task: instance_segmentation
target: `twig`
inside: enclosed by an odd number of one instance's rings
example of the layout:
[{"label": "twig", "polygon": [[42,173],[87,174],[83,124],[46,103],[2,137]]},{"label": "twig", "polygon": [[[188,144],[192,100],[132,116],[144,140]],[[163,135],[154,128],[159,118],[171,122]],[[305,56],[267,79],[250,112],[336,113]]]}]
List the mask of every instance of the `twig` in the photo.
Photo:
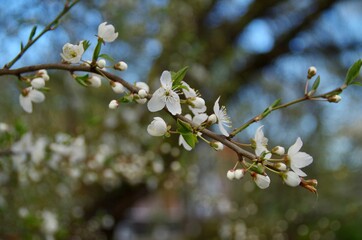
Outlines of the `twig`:
[{"label": "twig", "polygon": [[22,48],[16,57],[6,64],[5,64],[3,68],[6,69],[10,69],[23,55],[35,42],[47,32],[53,30],[58,26],[59,22],[59,21],[72,7],[80,1],[78,0],[74,0],[73,2],[69,4],[69,0],[65,2],[63,10],[59,13],[57,17],[45,27],[42,32],[37,35],[34,39],[29,39],[25,46],[23,47]]}]

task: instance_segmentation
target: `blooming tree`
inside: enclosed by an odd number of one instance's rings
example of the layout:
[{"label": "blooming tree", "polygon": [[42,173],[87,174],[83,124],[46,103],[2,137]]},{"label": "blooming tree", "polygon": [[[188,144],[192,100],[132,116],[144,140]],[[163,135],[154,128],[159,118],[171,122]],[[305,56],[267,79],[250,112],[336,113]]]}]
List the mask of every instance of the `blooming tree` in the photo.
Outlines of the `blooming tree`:
[{"label": "blooming tree", "polygon": [[[348,87],[355,84],[360,85],[357,79],[362,63],[361,59],[356,61],[348,71],[342,86],[320,94],[318,90],[320,80],[316,68],[312,66],[307,71],[305,85],[301,92],[301,97],[289,102],[282,102],[279,98],[259,114],[242,123],[240,119],[230,119],[225,106],[221,104],[223,97],[219,96],[213,103],[212,111],[207,109],[207,104],[198,90],[191,87],[192,83],[187,81],[187,67],[177,71],[164,70],[160,75],[160,87],[154,91],[144,82],[131,83],[119,76],[119,72],[126,71],[128,67],[126,62],[112,60],[120,56],[112,56],[102,53],[102,46],[113,43],[118,37],[117,29],[112,25],[106,22],[100,23],[98,27],[96,46],[92,49],[89,40],[80,40],[77,44],[65,43],[60,54],[62,62],[35,65],[13,68],[13,66],[27,50],[33,44],[44,34],[53,29],[54,24],[79,1],[67,2],[61,14],[41,32],[37,34],[35,27],[30,35],[28,43],[21,49],[20,53],[0,70],[0,76],[10,75],[18,77],[24,87],[19,90],[19,105],[27,113],[34,113],[33,104],[44,102],[47,94],[46,84],[51,78],[47,70],[68,71],[78,84],[85,87],[101,88],[103,82],[107,81],[112,89],[119,97],[110,101],[108,107],[115,111],[122,111],[123,104],[145,104],[144,108],[151,112],[154,116],[147,128],[142,130],[154,137],[163,137],[164,142],[175,136],[179,141],[180,148],[191,151],[202,141],[216,151],[222,151],[227,148],[235,153],[235,164],[226,173],[226,179],[238,181],[249,175],[259,189],[267,189],[271,183],[269,175],[276,174],[287,186],[304,188],[317,194],[317,179],[307,179],[307,174],[301,169],[313,164],[313,157],[307,153],[301,151],[303,143],[300,137],[287,150],[282,146],[269,147],[268,141],[263,132],[263,126],[259,127],[250,142],[242,142],[235,138],[251,125],[262,120],[274,111],[294,105],[304,101],[338,103],[341,99],[340,95]],[[14,166],[18,171],[20,182],[24,180],[24,173],[20,169],[25,166],[29,167],[29,176],[33,179],[40,179],[45,170],[40,174],[33,170],[40,167],[40,162],[45,158],[46,148],[50,149],[49,168],[57,170],[61,158],[68,158],[70,167],[66,170],[75,179],[79,178],[86,168],[98,170],[107,157],[113,154],[112,150],[103,145],[99,149],[91,161],[86,164],[87,154],[84,139],[80,136],[74,139],[64,135],[58,135],[54,141],[43,138],[34,139],[30,133],[26,133],[18,141],[14,142],[6,152],[14,162]],[[52,239],[57,231],[58,221],[54,213],[44,210],[39,216],[41,223],[40,229],[47,239]],[[132,181],[138,181],[142,176],[137,174],[137,169],[130,172],[125,168],[116,166],[116,172],[121,173]],[[118,181],[113,171],[102,169],[102,179],[109,184],[114,184]],[[139,169],[145,168],[148,162],[141,157],[135,157],[134,161]],[[99,175],[88,173],[85,178],[89,183],[96,180]],[[30,215],[27,208],[19,210],[19,214],[23,219]],[[84,59],[85,51],[92,51],[92,59]],[[1,125],[1,131],[9,133],[8,126]],[[83,168],[79,170],[71,167],[79,164],[84,164]],[[26,160],[29,154],[32,161],[30,168]],[[172,121],[165,121],[168,115]],[[237,127],[232,128],[232,123]]]}]

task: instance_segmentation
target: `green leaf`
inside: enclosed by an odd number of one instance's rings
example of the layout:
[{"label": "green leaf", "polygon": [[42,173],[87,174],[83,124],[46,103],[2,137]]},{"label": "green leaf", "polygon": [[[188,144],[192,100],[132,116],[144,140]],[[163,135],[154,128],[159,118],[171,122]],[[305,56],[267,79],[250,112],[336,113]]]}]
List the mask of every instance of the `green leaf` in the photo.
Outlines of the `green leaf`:
[{"label": "green leaf", "polygon": [[30,35],[29,36],[28,42],[29,40],[29,42],[32,41],[33,38],[36,33],[37,27],[38,26],[34,26],[31,31]]},{"label": "green leaf", "polygon": [[128,103],[133,102],[133,96],[131,95],[126,95],[122,97],[123,98],[118,99],[118,102],[124,103]]},{"label": "green leaf", "polygon": [[99,57],[107,60],[111,62],[115,62],[115,60],[110,56],[106,54],[102,54],[100,55],[99,56]]},{"label": "green leaf", "polygon": [[310,90],[315,92],[319,86],[320,82],[320,76],[318,76],[316,80],[315,80],[313,84],[312,89],[313,90]]},{"label": "green leaf", "polygon": [[182,134],[183,137],[187,144],[192,148],[194,148],[197,142],[197,135],[195,134],[189,133],[185,133],[187,134]]},{"label": "green leaf", "polygon": [[183,68],[182,69],[175,73],[176,72],[171,72],[171,74],[173,82],[173,87],[177,87],[177,86],[181,85],[181,82],[184,78],[188,69],[188,66],[187,66]]},{"label": "green leaf", "polygon": [[338,94],[342,93],[342,89],[339,89],[337,90],[325,95],[326,98],[330,97],[334,95],[340,95]]},{"label": "green leaf", "polygon": [[103,41],[103,40],[99,38],[96,46],[93,53],[92,62],[96,62],[99,56],[101,49]]},{"label": "green leaf", "polygon": [[346,76],[344,84],[345,83],[347,85],[353,84],[351,83],[358,77],[360,70],[362,66],[362,60],[360,59],[356,61],[349,69]]},{"label": "green leaf", "polygon": [[177,119],[177,130],[180,134],[184,135],[182,134],[191,134],[193,133],[193,129],[191,125],[188,123],[179,119]]},{"label": "green leaf", "polygon": [[21,51],[23,51],[24,47],[23,43],[21,41],[20,46]]},{"label": "green leaf", "polygon": [[276,100],[269,106],[273,108],[279,105],[280,105],[281,101],[280,97],[279,99]]},{"label": "green leaf", "polygon": [[352,82],[351,84],[359,86],[362,86],[362,83],[360,82],[354,81],[356,82]]},{"label": "green leaf", "polygon": [[88,40],[85,40],[81,43],[83,44],[84,52],[88,49],[91,44],[90,43]]},{"label": "green leaf", "polygon": [[88,87],[87,81],[89,77],[89,76],[87,73],[86,75],[80,76],[76,76],[75,79],[81,86]]}]

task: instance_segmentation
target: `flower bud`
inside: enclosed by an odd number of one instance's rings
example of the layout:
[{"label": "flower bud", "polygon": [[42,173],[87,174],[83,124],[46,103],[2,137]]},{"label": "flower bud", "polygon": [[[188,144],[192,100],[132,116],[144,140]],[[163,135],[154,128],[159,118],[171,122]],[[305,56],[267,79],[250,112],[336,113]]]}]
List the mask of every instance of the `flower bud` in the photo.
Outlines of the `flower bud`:
[{"label": "flower bud", "polygon": [[133,99],[138,103],[141,104],[145,104],[147,102],[147,98],[143,98],[141,99],[139,98],[135,99],[137,98]]},{"label": "flower bud", "polygon": [[308,79],[310,79],[314,76],[316,75],[317,71],[316,67],[312,66],[310,68],[309,66],[308,73],[308,77],[307,75]]},{"label": "flower bud", "polygon": [[245,170],[243,169],[237,169],[233,172],[235,173],[235,177],[236,179],[240,179],[244,176],[245,172]]},{"label": "flower bud", "polygon": [[89,86],[96,88],[99,88],[101,85],[101,78],[99,76],[95,75],[90,75],[92,76],[88,78],[88,82]]},{"label": "flower bud", "polygon": [[301,181],[300,177],[297,175],[299,174],[297,174],[292,171],[289,171],[285,173],[282,173],[282,177],[284,182],[289,186],[294,187],[299,186],[299,185]]},{"label": "flower bud", "polygon": [[253,178],[253,179],[257,186],[262,189],[265,189],[269,187],[270,183],[271,182],[269,177],[267,175],[263,175],[255,173],[252,174]]},{"label": "flower bud", "polygon": [[107,22],[102,22],[98,27],[98,37],[102,39],[103,39],[104,42],[113,42],[118,36],[118,32],[115,32],[115,29],[113,25],[111,24],[107,24]]},{"label": "flower bud", "polygon": [[116,100],[112,100],[109,104],[109,108],[112,109],[116,109],[119,105],[118,101]]},{"label": "flower bud", "polygon": [[116,93],[120,94],[125,92],[125,87],[120,83],[119,82],[115,82],[111,81],[110,83],[113,91]]},{"label": "flower bud", "polygon": [[277,146],[272,149],[272,153],[276,154],[280,156],[285,154],[285,150],[284,147],[278,146]]},{"label": "flower bud", "polygon": [[276,163],[272,165],[277,169],[281,171],[286,171],[287,170],[287,166],[283,163]]},{"label": "flower bud", "polygon": [[194,108],[198,109],[202,109],[205,105],[205,103],[204,99],[203,99],[199,97],[195,97],[192,101],[191,99],[191,102]]},{"label": "flower bud", "polygon": [[329,102],[336,103],[340,102],[342,98],[338,95],[333,95],[327,98],[327,99]]},{"label": "flower bud", "polygon": [[125,61],[121,61],[117,63],[114,65],[114,68],[117,70],[123,71],[127,70],[128,66],[127,63],[123,62]]},{"label": "flower bud", "polygon": [[211,124],[213,124],[217,122],[217,118],[215,114],[211,114],[208,118],[207,121]]},{"label": "flower bud", "polygon": [[215,141],[217,142],[211,142],[210,144],[216,151],[220,151],[223,150],[224,146],[221,142]]},{"label": "flower bud", "polygon": [[227,174],[227,178],[230,180],[233,180],[235,177],[235,171],[233,170],[228,170]]},{"label": "flower bud", "polygon": [[50,79],[48,74],[46,70],[44,69],[42,69],[38,71],[36,75],[41,77],[42,78],[46,81],[50,81],[48,80]]},{"label": "flower bud", "polygon": [[106,60],[102,59],[101,59],[97,61],[97,66],[101,69],[103,69],[106,65]]},{"label": "flower bud", "polygon": [[166,134],[167,132],[167,125],[166,123],[162,118],[158,117],[154,117],[154,120],[149,124],[147,128],[147,132],[152,136],[162,136]]},{"label": "flower bud", "polygon": [[146,90],[142,89],[141,88],[138,92],[138,96],[142,99],[146,98],[148,94],[147,94]]},{"label": "flower bud", "polygon": [[136,82],[135,85],[137,88],[144,89],[148,94],[149,92],[149,86],[144,82]]},{"label": "flower bud", "polygon": [[34,89],[39,89],[44,87],[45,85],[45,80],[41,77],[36,77],[38,78],[34,78],[31,82],[32,87],[36,88]]}]

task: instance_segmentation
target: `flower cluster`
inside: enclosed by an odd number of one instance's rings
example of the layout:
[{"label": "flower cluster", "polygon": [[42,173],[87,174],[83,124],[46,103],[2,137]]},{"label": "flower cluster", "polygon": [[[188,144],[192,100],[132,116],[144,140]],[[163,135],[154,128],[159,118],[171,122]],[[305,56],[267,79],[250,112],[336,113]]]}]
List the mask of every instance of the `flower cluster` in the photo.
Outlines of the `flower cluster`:
[{"label": "flower cluster", "polygon": [[[251,164],[244,162],[245,168],[241,169],[245,172],[249,171],[257,186],[262,189],[269,187],[271,180],[265,171],[268,170],[278,173],[287,185],[293,187],[299,186],[303,182],[303,177],[308,176],[300,169],[309,165],[313,162],[313,158],[308,154],[304,152],[299,152],[303,144],[301,139],[298,137],[295,143],[291,146],[289,148],[286,155],[284,148],[280,146],[276,146],[270,152],[268,149],[268,140],[264,135],[263,130],[263,126],[260,126],[256,131],[254,138],[251,145],[254,148],[255,154],[258,158]],[[232,169],[227,172],[227,178],[232,179],[240,179],[244,174],[241,175],[236,173],[237,170]],[[273,154],[280,158],[272,158]]]},{"label": "flower cluster", "polygon": [[19,101],[21,106],[24,110],[25,111],[29,113],[32,113],[33,109],[32,103],[39,103],[44,101],[45,100],[45,96],[42,91],[44,89],[46,80],[47,81],[49,81],[49,76],[46,70],[43,69],[36,72],[35,76],[30,76],[22,79],[30,85],[30,86],[23,89],[19,97]]},{"label": "flower cluster", "polygon": [[209,141],[202,137],[201,130],[217,123],[220,131],[225,137],[230,136],[225,127],[231,127],[230,125],[231,121],[226,112],[226,108],[224,106],[220,107],[219,103],[220,97],[215,101],[213,109],[215,111],[210,116],[206,112],[207,108],[205,104],[205,101],[196,90],[190,87],[183,79],[186,70],[184,69],[176,73],[173,73],[169,71],[164,71],[160,78],[161,87],[154,92],[147,105],[150,112],[157,112],[165,108],[166,108],[169,113],[174,116],[182,114],[182,104],[187,105],[190,112],[185,114],[184,117],[187,121],[178,120],[178,125],[176,131],[171,131],[171,126],[167,126],[166,122],[160,117],[156,117],[154,121],[147,128],[148,133],[153,136],[170,136],[171,133],[179,134],[179,144],[189,151],[195,146],[198,138],[203,140],[206,142],[217,151],[223,150],[223,144],[220,142]]}]

